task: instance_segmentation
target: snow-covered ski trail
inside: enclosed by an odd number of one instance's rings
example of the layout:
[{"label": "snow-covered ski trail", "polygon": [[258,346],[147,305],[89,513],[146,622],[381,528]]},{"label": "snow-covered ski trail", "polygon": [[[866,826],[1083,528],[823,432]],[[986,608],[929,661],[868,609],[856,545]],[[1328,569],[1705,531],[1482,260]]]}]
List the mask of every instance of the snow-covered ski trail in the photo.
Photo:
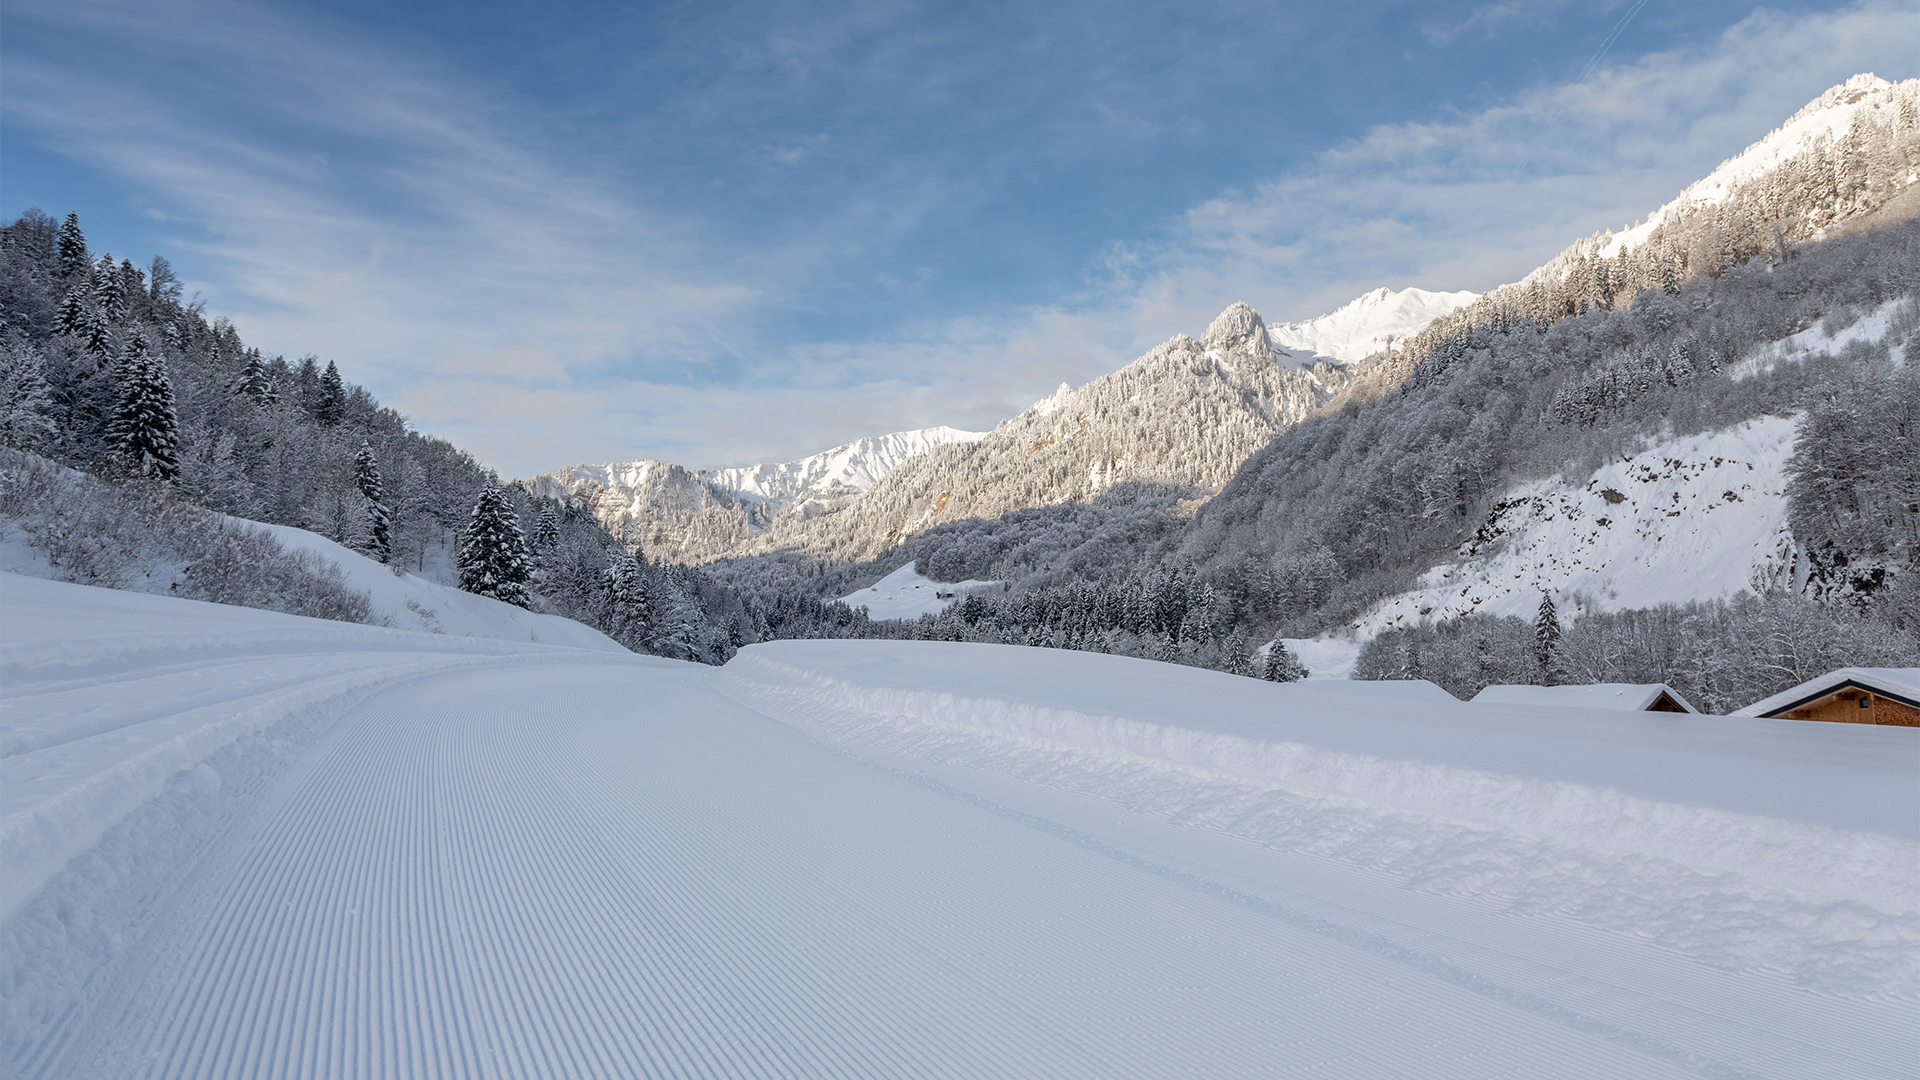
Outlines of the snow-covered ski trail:
[{"label": "snow-covered ski trail", "polygon": [[961,770],[931,770],[828,746],[719,692],[707,670],[580,662],[422,677],[376,693],[255,799],[247,816],[204,848],[187,883],[153,914],[156,932],[112,970],[114,988],[29,1075],[145,1077],[728,1076],[983,1076],[1714,1077],[1902,1075],[1869,1028],[1911,1022],[1911,1008],[1809,997],[1781,983],[1735,978],[1606,934],[1502,916],[1488,906],[1412,895],[1383,878],[1128,814],[1105,803]]}]

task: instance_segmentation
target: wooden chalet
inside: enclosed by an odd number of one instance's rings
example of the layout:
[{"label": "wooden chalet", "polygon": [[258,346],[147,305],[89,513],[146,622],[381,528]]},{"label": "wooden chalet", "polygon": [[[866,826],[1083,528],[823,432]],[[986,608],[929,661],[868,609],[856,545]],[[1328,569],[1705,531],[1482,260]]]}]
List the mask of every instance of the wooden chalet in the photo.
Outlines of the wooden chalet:
[{"label": "wooden chalet", "polygon": [[1920,727],[1920,668],[1885,669],[1844,667],[1736,711],[1733,715],[1769,718]]}]

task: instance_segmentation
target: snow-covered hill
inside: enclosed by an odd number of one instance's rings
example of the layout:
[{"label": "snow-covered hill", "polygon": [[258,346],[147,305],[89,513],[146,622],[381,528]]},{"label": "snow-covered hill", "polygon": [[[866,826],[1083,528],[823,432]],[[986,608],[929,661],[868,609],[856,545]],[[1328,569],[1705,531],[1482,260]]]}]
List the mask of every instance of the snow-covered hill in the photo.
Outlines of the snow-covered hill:
[{"label": "snow-covered hill", "polygon": [[1414,288],[1392,291],[1383,287],[1370,291],[1334,311],[1310,320],[1267,326],[1277,361],[1307,367],[1319,360],[1351,364],[1381,352],[1425,329],[1431,322],[1477,299],[1479,294],[1468,291],[1435,292]]},{"label": "snow-covered hill", "polygon": [[923,614],[937,614],[970,590],[1000,587],[1000,583],[972,580],[953,583],[937,583],[919,574],[915,563],[910,563],[887,575],[874,585],[861,589],[838,599],[852,608],[866,608],[871,619],[916,619]]},{"label": "snow-covered hill", "polygon": [[315,533],[287,526],[249,523],[272,534],[288,550],[307,550],[340,568],[348,586],[369,596],[375,621],[389,627],[463,637],[549,644],[596,651],[627,652],[602,632],[570,618],[534,612],[488,597],[480,596],[387,566]]}]

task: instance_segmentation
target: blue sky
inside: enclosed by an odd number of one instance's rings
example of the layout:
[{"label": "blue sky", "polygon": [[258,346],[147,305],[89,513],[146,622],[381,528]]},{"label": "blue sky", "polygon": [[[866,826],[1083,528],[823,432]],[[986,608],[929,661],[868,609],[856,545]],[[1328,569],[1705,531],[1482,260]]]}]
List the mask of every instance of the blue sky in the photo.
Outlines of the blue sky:
[{"label": "blue sky", "polygon": [[1751,6],[1665,0],[1465,4],[791,4],[15,2],[0,41],[0,205],[79,212],[93,246],[140,260],[164,253],[209,305],[273,353],[317,353],[417,420],[512,476],[578,462],[651,455],[699,465],[794,457],[869,433],[939,424],[986,427],[1066,381],[1083,383],[1243,298],[1274,321],[1312,317],[1374,286],[1483,289],[1520,275],[1574,237],[1642,215],[1848,74],[1919,75],[1920,3]]}]

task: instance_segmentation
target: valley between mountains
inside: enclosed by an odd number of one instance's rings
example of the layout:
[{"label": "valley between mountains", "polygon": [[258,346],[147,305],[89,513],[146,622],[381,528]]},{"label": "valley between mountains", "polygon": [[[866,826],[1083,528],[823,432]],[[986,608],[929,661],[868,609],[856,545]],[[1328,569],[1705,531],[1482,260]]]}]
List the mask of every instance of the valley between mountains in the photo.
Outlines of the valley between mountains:
[{"label": "valley between mountains", "polygon": [[[1272,324],[1242,301],[1100,378],[1056,391],[984,432],[941,427],[868,436],[799,460],[708,468],[639,458],[506,480],[320,361],[273,356],[191,298],[162,258],[142,268],[89,247],[78,218],[28,210],[0,229],[0,1032],[7,1077],[741,1077],[1914,1078],[1920,1057],[1920,741],[1897,707],[1920,681],[1920,84],[1863,73],[1833,87],[1640,222],[1577,240],[1524,278],[1480,293],[1378,288],[1317,319]],[[1842,723],[1761,716],[1836,670],[1886,691],[1833,700]]]}]

